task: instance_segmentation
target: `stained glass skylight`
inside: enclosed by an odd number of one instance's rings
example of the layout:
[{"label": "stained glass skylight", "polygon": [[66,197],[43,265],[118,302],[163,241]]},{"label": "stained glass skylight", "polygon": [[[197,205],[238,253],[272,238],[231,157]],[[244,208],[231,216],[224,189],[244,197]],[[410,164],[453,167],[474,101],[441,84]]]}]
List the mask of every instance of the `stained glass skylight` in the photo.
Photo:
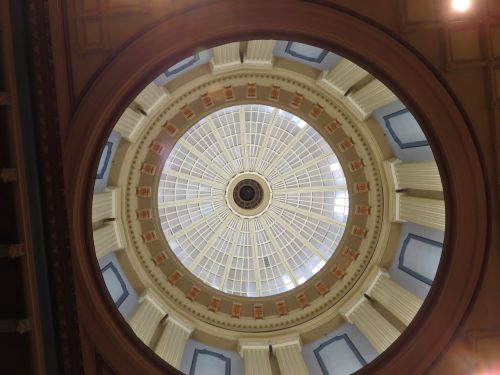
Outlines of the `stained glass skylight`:
[{"label": "stained glass skylight", "polygon": [[219,110],[201,120],[187,131],[176,144],[165,163],[159,184],[158,203],[161,224],[170,247],[182,263],[196,276],[207,284],[226,293],[250,297],[267,296],[285,292],[303,283],[321,269],[335,251],[343,235],[348,214],[349,202],[345,176],[334,152],[320,134],[299,117],[274,107],[254,104],[235,106]]}]

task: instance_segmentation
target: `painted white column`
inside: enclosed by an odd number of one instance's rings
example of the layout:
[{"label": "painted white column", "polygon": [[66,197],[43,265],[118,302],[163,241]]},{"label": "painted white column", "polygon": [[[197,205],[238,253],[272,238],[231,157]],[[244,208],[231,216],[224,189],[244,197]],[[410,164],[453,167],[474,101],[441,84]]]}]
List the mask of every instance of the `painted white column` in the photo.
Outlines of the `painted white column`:
[{"label": "painted white column", "polygon": [[213,73],[217,73],[230,70],[238,67],[241,63],[241,59],[239,50],[240,46],[240,42],[235,42],[212,48],[213,56],[210,61],[210,65]]},{"label": "painted white column", "polygon": [[132,108],[127,108],[122,115],[115,126],[114,130],[118,132],[124,138],[133,143],[139,134],[145,119],[144,115],[131,109]]},{"label": "painted white column", "polygon": [[111,218],[116,218],[116,195],[117,187],[107,187],[104,192],[94,194],[92,202],[92,222],[94,223],[101,220]]},{"label": "painted white column", "polygon": [[275,40],[252,40],[248,42],[246,52],[244,56],[244,64],[252,65],[252,67],[257,68],[272,68],[273,64],[273,52],[276,42]]},{"label": "painted white column", "polygon": [[162,101],[167,100],[170,96],[164,89],[156,84],[157,83],[152,82],[136,97],[134,101],[141,107],[143,111],[149,114],[152,108]]},{"label": "painted white column", "polygon": [[132,317],[129,323],[132,329],[136,334],[145,344],[149,345],[152,338],[161,320],[166,314],[166,309],[161,302],[161,301],[151,290],[147,290],[139,297],[139,306],[138,308]]},{"label": "painted white column", "polygon": [[399,222],[411,222],[431,228],[444,231],[445,227],[445,205],[443,200],[415,197],[406,195],[403,193],[395,193],[394,216],[394,221]]},{"label": "painted white column", "polygon": [[317,84],[336,94],[343,96],[350,88],[369,74],[369,73],[357,65],[346,59],[342,59],[332,70],[322,72],[319,77]]},{"label": "painted white column", "polygon": [[366,294],[381,304],[403,323],[408,326],[420,308],[423,302],[422,300],[393,281],[385,270],[377,269],[372,282],[367,291]]},{"label": "painted white column", "polygon": [[272,344],[273,351],[276,355],[281,374],[294,375],[309,375],[309,373],[303,358],[301,351],[301,342],[299,336],[288,339],[279,341]]},{"label": "painted white column", "polygon": [[368,118],[375,110],[385,105],[397,100],[397,97],[381,82],[375,79],[365,86],[347,96],[348,101],[358,118],[361,120]]},{"label": "painted white column", "polygon": [[112,252],[124,248],[124,244],[121,239],[118,229],[118,225],[116,221],[106,223],[100,228],[93,231],[94,246],[95,248],[97,258],[100,259]]},{"label": "painted white column", "polygon": [[408,163],[404,163],[397,159],[393,159],[391,160],[385,161],[385,168],[394,190],[410,189],[414,189],[434,191],[443,191],[441,180],[437,165],[434,161],[428,162]]},{"label": "painted white column", "polygon": [[164,327],[156,346],[155,351],[159,356],[175,368],[179,369],[184,352],[186,344],[193,330],[193,326],[182,320],[169,314],[163,323]]},{"label": "painted white column", "polygon": [[359,300],[346,307],[342,314],[347,321],[355,325],[363,334],[377,351],[377,352],[382,353],[397,339],[400,334],[400,332],[378,312],[373,308],[365,296],[361,296]]},{"label": "painted white column", "polygon": [[251,342],[239,341],[239,352],[243,359],[244,363],[245,371],[245,375],[272,375],[272,372],[269,355],[269,344],[265,342]]}]

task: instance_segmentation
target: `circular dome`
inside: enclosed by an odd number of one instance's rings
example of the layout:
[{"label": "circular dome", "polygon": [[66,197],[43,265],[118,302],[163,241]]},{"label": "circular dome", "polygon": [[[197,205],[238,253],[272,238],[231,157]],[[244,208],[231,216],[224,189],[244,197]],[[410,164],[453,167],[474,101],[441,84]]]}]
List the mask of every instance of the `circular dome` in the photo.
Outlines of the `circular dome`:
[{"label": "circular dome", "polygon": [[268,296],[288,291],[305,282],[321,269],[335,251],[343,235],[349,210],[349,201],[345,177],[339,162],[332,149],[319,133],[300,118],[288,112],[267,105],[247,104],[221,109],[204,118],[188,130],[177,142],[166,160],[159,183],[158,196],[158,207],[161,225],[170,248],[186,268],[205,283],[226,293],[250,297]]}]

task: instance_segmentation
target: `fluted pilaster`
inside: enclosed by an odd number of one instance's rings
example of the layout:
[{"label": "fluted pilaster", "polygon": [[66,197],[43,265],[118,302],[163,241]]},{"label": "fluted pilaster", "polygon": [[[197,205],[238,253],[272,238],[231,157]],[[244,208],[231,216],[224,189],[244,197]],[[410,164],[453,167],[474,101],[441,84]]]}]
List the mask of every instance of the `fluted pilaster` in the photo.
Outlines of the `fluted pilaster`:
[{"label": "fluted pilaster", "polygon": [[264,342],[260,343],[240,341],[239,345],[240,349],[239,351],[241,356],[243,357],[245,369],[245,375],[272,375],[272,373],[269,355],[269,344]]},{"label": "fluted pilaster", "polygon": [[272,68],[273,62],[273,52],[276,42],[275,40],[253,40],[248,42],[246,52],[244,56],[244,64],[252,65],[252,67],[263,68]]},{"label": "fluted pilaster", "polygon": [[351,103],[351,107],[359,119],[363,120],[370,116],[375,110],[398,99],[383,83],[375,79],[360,89],[347,96],[348,101]]},{"label": "fluted pilaster", "polygon": [[157,296],[151,291],[146,291],[140,296],[139,303],[139,307],[132,317],[129,323],[132,329],[136,334],[145,344],[149,345],[153,335],[157,328],[161,320],[166,314],[166,309],[162,304]]},{"label": "fluted pilaster", "polygon": [[94,223],[103,219],[116,218],[116,193],[118,188],[114,187],[109,187],[103,192],[94,194],[92,202],[92,222]]},{"label": "fluted pilaster", "polygon": [[118,132],[124,138],[130,141],[130,142],[134,142],[139,134],[145,119],[144,115],[131,109],[132,108],[127,108],[122,115],[115,126],[114,130]]},{"label": "fluted pilaster", "polygon": [[100,259],[112,252],[123,248],[124,246],[119,235],[117,221],[106,223],[100,228],[93,231],[94,246],[95,248],[97,258]]},{"label": "fluted pilaster", "polygon": [[156,84],[157,83],[152,82],[135,98],[135,102],[148,114],[156,104],[163,100],[168,98],[170,95],[161,87]]},{"label": "fluted pilaster", "polygon": [[332,70],[322,72],[318,80],[318,84],[326,89],[342,96],[354,85],[368,75],[366,71],[357,65],[346,59],[342,59]]},{"label": "fluted pilaster", "polygon": [[393,159],[385,162],[385,167],[394,190],[409,189],[414,189],[434,191],[443,191],[441,180],[437,165],[434,161],[430,162],[404,163],[397,159]]},{"label": "fluted pilaster", "polygon": [[272,344],[273,351],[276,355],[281,374],[294,375],[308,375],[309,373],[304,361],[301,351],[301,344],[299,336],[288,340]]},{"label": "fluted pilaster", "polygon": [[188,323],[180,320],[179,318],[169,315],[163,323],[164,327],[155,349],[155,352],[163,359],[175,368],[179,369],[184,352],[186,344],[194,328]]},{"label": "fluted pilaster", "polygon": [[375,274],[373,281],[366,293],[368,295],[380,303],[396,317],[406,325],[409,325],[420,308],[423,302],[422,300],[393,281],[385,270],[378,269]]},{"label": "fluted pilaster", "polygon": [[361,298],[345,310],[343,314],[346,320],[355,325],[363,334],[378,352],[381,353],[387,349],[398,337],[400,332],[379,313],[373,308],[368,300],[363,295]]},{"label": "fluted pilaster", "polygon": [[213,73],[221,72],[233,69],[241,65],[241,59],[239,50],[240,46],[240,42],[234,42],[219,46],[212,49],[213,53],[213,57],[210,61],[210,65]]},{"label": "fluted pilaster", "polygon": [[445,205],[443,200],[423,198],[410,196],[400,193],[396,193],[395,195],[394,214],[394,220],[397,222],[411,222],[431,228],[441,230],[445,230]]}]

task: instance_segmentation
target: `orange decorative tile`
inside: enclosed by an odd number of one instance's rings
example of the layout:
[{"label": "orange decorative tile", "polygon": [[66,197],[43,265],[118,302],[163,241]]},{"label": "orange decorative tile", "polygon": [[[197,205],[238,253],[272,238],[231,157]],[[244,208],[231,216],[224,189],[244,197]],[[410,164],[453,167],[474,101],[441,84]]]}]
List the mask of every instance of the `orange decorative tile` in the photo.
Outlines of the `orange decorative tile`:
[{"label": "orange decorative tile", "polygon": [[188,291],[187,295],[186,293],[186,298],[191,301],[194,301],[197,297],[199,294],[201,290],[198,288],[194,286]]},{"label": "orange decorative tile", "polygon": [[355,206],[355,210],[354,210],[356,215],[364,215],[362,216],[370,215],[371,213],[371,206],[367,205],[360,205],[356,204]]},{"label": "orange decorative tile", "polygon": [[346,246],[342,251],[342,255],[343,255],[349,258],[354,261],[359,257],[359,252],[356,250],[352,248]]},{"label": "orange decorative tile", "polygon": [[178,128],[170,121],[167,121],[163,126],[163,130],[171,137],[172,137],[178,132]]},{"label": "orange decorative tile", "polygon": [[217,313],[220,307],[221,299],[217,297],[212,297],[212,298],[208,306],[208,310],[212,312]]},{"label": "orange decorative tile", "polygon": [[349,170],[352,172],[354,172],[363,169],[365,166],[363,159],[357,159],[359,160],[355,160],[348,163]]},{"label": "orange decorative tile", "polygon": [[341,280],[345,277],[346,273],[342,268],[337,265],[334,265],[331,270],[331,271],[335,277],[339,280]]},{"label": "orange decorative tile", "polygon": [[145,174],[150,175],[155,175],[157,168],[154,164],[146,163],[142,163],[141,166],[140,171]]},{"label": "orange decorative tile", "polygon": [[136,196],[141,197],[151,197],[152,191],[151,187],[149,186],[137,186],[136,189]]},{"label": "orange decorative tile", "polygon": [[191,107],[187,104],[186,104],[180,108],[181,113],[182,113],[186,120],[190,120],[195,117],[195,114]]},{"label": "orange decorative tile", "polygon": [[246,97],[250,99],[251,98],[257,98],[257,87],[256,83],[248,83],[246,93]]},{"label": "orange decorative tile", "polygon": [[224,97],[226,102],[235,100],[235,95],[233,87],[230,85],[228,86],[224,86],[223,91]]},{"label": "orange decorative tile", "polygon": [[167,260],[168,258],[166,251],[161,251],[161,252],[155,255],[152,259],[155,265],[158,266]]},{"label": "orange decorative tile", "polygon": [[240,318],[241,314],[241,311],[242,307],[241,303],[234,303],[232,304],[231,313],[231,317],[236,318]]},{"label": "orange decorative tile", "polygon": [[280,96],[281,90],[280,86],[276,85],[272,85],[270,90],[268,99],[276,102],[279,100]]},{"label": "orange decorative tile", "polygon": [[164,152],[165,148],[161,143],[154,141],[152,141],[149,147],[151,151],[155,153],[156,154],[160,155]]},{"label": "orange decorative tile", "polygon": [[276,301],[276,306],[278,314],[280,317],[286,315],[287,315],[287,309],[285,301],[278,301],[277,303]]},{"label": "orange decorative tile", "polygon": [[155,231],[154,230],[146,232],[140,235],[144,243],[148,243],[157,240],[157,235]]},{"label": "orange decorative tile", "polygon": [[205,109],[208,109],[214,106],[214,102],[212,98],[209,93],[205,93],[201,95],[201,100],[202,104]]},{"label": "orange decorative tile", "polygon": [[323,112],[324,110],[323,106],[319,105],[321,104],[316,103],[312,108],[308,114],[312,119],[317,120]]},{"label": "orange decorative tile", "polygon": [[354,146],[354,142],[353,142],[352,138],[346,138],[345,140],[340,143],[339,142],[339,147],[343,153],[344,152],[345,152]]},{"label": "orange decorative tile", "polygon": [[335,119],[327,125],[325,127],[325,131],[330,135],[332,134],[343,125],[341,123],[338,119]]},{"label": "orange decorative tile", "polygon": [[254,304],[254,317],[256,320],[260,320],[264,318],[264,314],[263,305],[261,304]]},{"label": "orange decorative tile", "polygon": [[152,218],[152,209],[147,208],[145,209],[140,209],[136,211],[137,219],[140,220],[148,220]]},{"label": "orange decorative tile", "polygon": [[296,295],[296,298],[298,302],[300,307],[304,309],[305,308],[309,306],[311,306],[310,305],[309,301],[307,297],[304,293],[300,293]]},{"label": "orange decorative tile", "polygon": [[368,229],[366,228],[361,227],[357,226],[353,226],[351,232],[353,236],[361,238],[366,238],[367,232],[368,234]]},{"label": "orange decorative tile", "polygon": [[320,280],[314,285],[319,294],[322,296],[326,295],[329,291],[330,291],[328,286],[322,281]]},{"label": "orange decorative tile", "polygon": [[356,193],[361,193],[366,192],[370,190],[370,186],[369,182],[360,182],[354,184],[354,189]]},{"label": "orange decorative tile", "polygon": [[181,272],[177,270],[176,270],[167,278],[168,282],[172,285],[176,285],[176,284],[183,276]]},{"label": "orange decorative tile", "polygon": [[297,109],[302,105],[304,97],[303,98],[303,94],[296,92],[292,97],[289,104],[292,107]]}]

